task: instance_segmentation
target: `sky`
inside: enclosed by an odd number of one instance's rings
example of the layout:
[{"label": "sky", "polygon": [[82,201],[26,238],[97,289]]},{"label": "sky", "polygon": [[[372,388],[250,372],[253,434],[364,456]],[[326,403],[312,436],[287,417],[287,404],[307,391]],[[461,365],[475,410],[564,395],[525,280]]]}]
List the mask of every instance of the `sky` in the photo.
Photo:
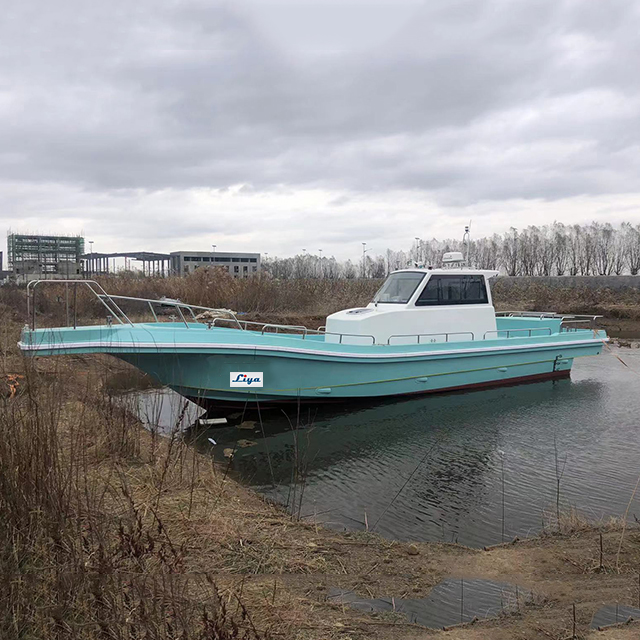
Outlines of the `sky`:
[{"label": "sky", "polygon": [[19,233],[82,233],[97,252],[198,250],[253,251],[286,257],[303,251],[357,260],[364,242],[375,252],[410,247],[415,237],[460,238],[469,219],[476,237],[535,224],[640,221],[640,4],[634,0],[295,0],[236,0],[232,2],[181,0],[111,0],[107,2],[22,0],[5,8],[0,27],[0,225]]}]

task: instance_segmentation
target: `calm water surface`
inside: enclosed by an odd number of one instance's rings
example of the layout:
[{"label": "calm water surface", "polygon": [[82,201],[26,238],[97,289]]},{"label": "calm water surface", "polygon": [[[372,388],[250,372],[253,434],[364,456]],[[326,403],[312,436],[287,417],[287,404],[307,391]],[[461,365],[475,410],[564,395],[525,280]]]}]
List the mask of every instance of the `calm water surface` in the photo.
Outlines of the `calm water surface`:
[{"label": "calm water surface", "polygon": [[[533,534],[541,529],[543,516],[555,513],[556,487],[555,440],[560,468],[567,458],[560,493],[563,508],[575,507],[589,518],[623,514],[640,473],[640,349],[612,349],[613,353],[575,361],[571,379],[456,395],[440,396],[341,410],[323,408],[303,409],[299,420],[303,428],[291,430],[297,422],[296,410],[263,412],[264,437],[258,423],[254,431],[230,426],[205,433],[219,443],[213,448],[203,436],[201,446],[223,460],[223,448],[237,448],[229,467],[236,477],[305,516],[338,528],[365,529],[365,523],[386,537],[408,540],[446,540],[479,547],[502,541],[503,479],[505,539]],[[305,482],[292,480],[295,466],[305,471]],[[640,503],[634,502],[629,513],[640,516]],[[631,368],[626,368],[614,355],[618,354]]]}]

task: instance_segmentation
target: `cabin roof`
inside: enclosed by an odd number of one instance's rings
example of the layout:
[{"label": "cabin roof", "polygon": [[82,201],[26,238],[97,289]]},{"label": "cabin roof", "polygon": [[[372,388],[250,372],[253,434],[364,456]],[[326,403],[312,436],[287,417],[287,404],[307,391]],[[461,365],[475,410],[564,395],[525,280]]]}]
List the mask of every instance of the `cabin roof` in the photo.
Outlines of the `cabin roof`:
[{"label": "cabin roof", "polygon": [[408,272],[423,273],[429,273],[451,275],[483,275],[489,278],[499,275],[499,271],[495,270],[488,270],[465,268],[428,268],[414,267],[412,268],[401,269],[391,272],[394,273]]}]

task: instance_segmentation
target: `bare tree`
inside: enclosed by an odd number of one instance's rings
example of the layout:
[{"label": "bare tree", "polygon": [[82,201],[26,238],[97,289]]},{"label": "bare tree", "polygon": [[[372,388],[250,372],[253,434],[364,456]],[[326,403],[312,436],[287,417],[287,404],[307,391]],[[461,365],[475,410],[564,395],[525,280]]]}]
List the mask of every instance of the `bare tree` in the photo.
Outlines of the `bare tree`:
[{"label": "bare tree", "polygon": [[635,227],[630,223],[624,222],[621,226],[621,231],[623,238],[623,248],[626,265],[631,275],[637,275],[640,271],[640,225]]},{"label": "bare tree", "polygon": [[[471,240],[469,248],[469,265],[478,268],[504,271],[508,275],[544,276],[559,275],[621,275],[627,273],[634,275],[640,274],[640,226],[624,222],[618,229],[607,222],[567,226],[555,221],[553,225],[537,226],[533,225],[520,230],[512,228],[505,234]],[[368,253],[355,263],[350,260],[341,262],[333,258],[306,253],[287,258],[272,258],[263,260],[263,271],[279,279],[303,278],[382,278],[395,270],[418,264],[437,266],[441,264],[443,254],[448,251],[466,251],[461,239],[432,240],[416,239],[407,251],[388,249],[381,256]]]}]

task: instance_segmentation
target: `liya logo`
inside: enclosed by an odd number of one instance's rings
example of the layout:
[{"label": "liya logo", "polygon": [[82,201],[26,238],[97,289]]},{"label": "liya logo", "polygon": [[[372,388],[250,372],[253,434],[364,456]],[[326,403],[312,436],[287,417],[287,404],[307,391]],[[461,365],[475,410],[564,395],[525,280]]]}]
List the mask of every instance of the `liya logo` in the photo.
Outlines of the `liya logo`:
[{"label": "liya logo", "polygon": [[263,387],[263,372],[230,372],[230,387],[241,387],[248,388]]}]

